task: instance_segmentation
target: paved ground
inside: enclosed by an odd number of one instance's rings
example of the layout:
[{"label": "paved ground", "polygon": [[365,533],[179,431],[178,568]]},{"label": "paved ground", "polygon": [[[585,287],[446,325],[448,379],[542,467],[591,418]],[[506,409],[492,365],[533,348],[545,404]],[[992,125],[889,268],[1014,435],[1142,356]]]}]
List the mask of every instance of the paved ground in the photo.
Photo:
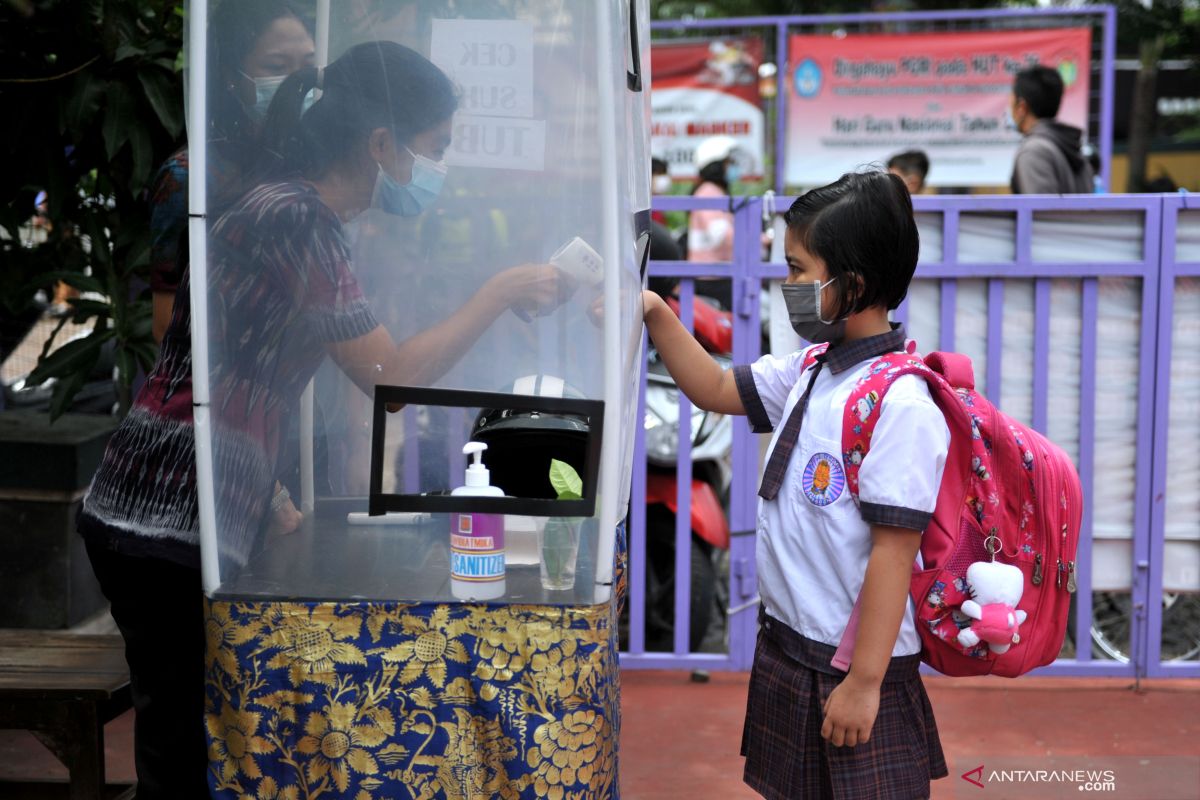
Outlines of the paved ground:
[{"label": "paved ground", "polygon": [[[1137,694],[1126,680],[1026,678],[1015,681],[931,678],[926,680],[951,768],[951,777],[935,784],[933,799],[970,798],[989,800],[1083,797],[1077,783],[1017,784],[988,783],[983,791],[960,778],[962,773],[984,764],[986,770],[1040,770],[1114,769],[1116,791],[1096,792],[1100,797],[1139,800],[1194,800],[1200,797],[1200,681],[1147,681]],[[685,672],[625,672],[623,678],[622,794],[626,800],[733,800],[757,797],[740,782],[742,761],[738,754],[747,675],[714,673],[709,683],[693,683]],[[36,740],[22,732],[0,731],[0,779],[65,777],[65,772]],[[113,781],[132,780],[132,715],[127,713],[106,727],[107,775]]]},{"label": "paved ground", "polygon": [[[952,775],[934,784],[933,800],[1080,797],[1085,793],[1076,783],[1017,784],[1020,775],[1013,774],[1009,784],[987,781],[985,790],[969,784],[960,775],[983,764],[986,771],[1114,769],[1116,791],[1097,792],[1098,796],[1142,800],[1200,799],[1200,680],[1143,682],[1143,691],[1135,694],[1130,683],[1120,679],[1024,678],[1019,680],[930,678],[926,680]],[[742,760],[738,754],[747,679],[746,673],[714,674],[708,684],[691,683],[686,672],[625,672],[622,680],[623,722],[621,756],[623,796],[629,800],[662,800],[684,798],[731,800],[758,797],[741,783]]]}]

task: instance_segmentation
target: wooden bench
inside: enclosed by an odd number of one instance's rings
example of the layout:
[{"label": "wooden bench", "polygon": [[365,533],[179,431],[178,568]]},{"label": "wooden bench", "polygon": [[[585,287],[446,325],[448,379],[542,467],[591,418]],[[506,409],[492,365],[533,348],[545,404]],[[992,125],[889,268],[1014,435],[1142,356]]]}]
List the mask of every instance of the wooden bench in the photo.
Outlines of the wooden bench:
[{"label": "wooden bench", "polygon": [[65,789],[59,796],[75,800],[123,799],[135,796],[133,787],[108,787],[104,777],[104,724],[132,707],[131,696],[123,642],[119,636],[76,635],[67,633],[30,630],[0,630],[0,728],[30,730],[69,769],[69,784],[28,784],[22,793],[17,784],[6,784],[0,791],[3,797],[55,797],[54,788]]}]

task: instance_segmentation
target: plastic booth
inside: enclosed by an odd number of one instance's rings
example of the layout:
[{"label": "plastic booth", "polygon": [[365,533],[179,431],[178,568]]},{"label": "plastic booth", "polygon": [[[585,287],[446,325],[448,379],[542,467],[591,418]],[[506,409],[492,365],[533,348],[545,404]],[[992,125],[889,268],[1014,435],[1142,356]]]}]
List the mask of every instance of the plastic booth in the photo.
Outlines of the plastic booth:
[{"label": "plastic booth", "polygon": [[[189,197],[193,360],[203,574],[207,605],[206,721],[213,797],[595,798],[617,796],[617,631],[641,344],[641,304],[649,202],[647,1],[591,0],[315,3],[308,21],[324,83],[306,96],[293,143],[315,140],[303,122],[337,93],[334,64],[363,43],[396,42],[421,55],[449,77],[457,100],[443,161],[411,151],[410,200],[440,174],[441,191],[426,191],[416,214],[383,199],[396,175],[379,176],[367,208],[324,212],[329,170],[270,173],[246,185],[259,207],[229,197],[227,141],[210,134],[224,77],[216,66],[218,2],[188,3]],[[524,297],[514,267],[554,264],[555,292]],[[286,157],[268,147],[256,167]],[[348,115],[341,130],[352,140],[356,119]],[[275,121],[281,88],[265,117]]]}]

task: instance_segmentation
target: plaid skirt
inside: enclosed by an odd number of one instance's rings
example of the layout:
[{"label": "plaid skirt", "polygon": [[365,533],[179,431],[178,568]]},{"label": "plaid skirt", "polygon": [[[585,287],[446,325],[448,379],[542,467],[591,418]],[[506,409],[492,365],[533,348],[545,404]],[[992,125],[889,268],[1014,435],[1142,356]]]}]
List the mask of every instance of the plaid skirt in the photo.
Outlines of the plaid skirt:
[{"label": "plaid skirt", "polygon": [[913,800],[930,797],[930,781],[948,774],[930,702],[919,677],[919,655],[892,658],[882,684],[879,709],[869,742],[852,747],[835,747],[820,737],[823,704],[845,675],[830,665],[835,647],[805,638],[777,620],[762,615],[750,683],[741,750],[745,760],[744,782],[769,800]]}]

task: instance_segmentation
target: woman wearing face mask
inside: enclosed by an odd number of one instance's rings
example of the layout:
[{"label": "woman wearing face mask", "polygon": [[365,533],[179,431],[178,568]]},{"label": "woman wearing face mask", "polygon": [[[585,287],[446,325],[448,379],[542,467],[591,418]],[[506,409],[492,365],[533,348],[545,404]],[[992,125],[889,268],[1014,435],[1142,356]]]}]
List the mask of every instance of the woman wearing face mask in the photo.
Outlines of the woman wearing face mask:
[{"label": "woman wearing face mask", "polygon": [[[727,211],[713,209],[692,212],[689,222],[688,235],[688,260],[695,262],[731,262],[733,254],[733,215]],[[740,176],[739,169],[733,159],[736,142],[728,136],[715,136],[701,142],[695,152],[695,161],[699,166],[699,181],[692,193],[695,197],[703,198],[726,197],[730,194],[730,187]]]},{"label": "woman wearing face mask", "polygon": [[[298,7],[287,0],[244,0],[222,3],[211,20],[213,45],[209,57],[215,79],[209,83],[210,124],[208,134],[210,205],[232,202],[246,187],[261,159],[256,138],[274,93],[288,75],[314,62],[315,46],[310,31]],[[172,155],[157,172],[151,200],[151,287],[153,295],[153,335],[161,345],[188,250],[187,221],[188,150],[186,146]]]},{"label": "woman wearing face mask", "polygon": [[[694,262],[731,262],[733,258],[733,241],[734,233],[733,214],[727,210],[705,209],[694,211],[690,214],[687,238],[687,260]],[[692,193],[695,197],[704,198],[729,197],[731,185],[741,176],[733,157],[737,146],[735,140],[727,136],[715,136],[705,140],[696,148],[695,163],[700,166],[699,181]],[[732,304],[731,289],[727,280],[698,280],[695,285],[698,292],[715,298],[728,309]]]},{"label": "woman wearing face mask", "polygon": [[[227,206],[259,178],[259,165],[266,161],[258,143],[262,123],[274,93],[289,74],[314,62],[315,48],[308,24],[298,6],[288,0],[245,0],[222,3],[210,22],[214,31],[209,57],[215,79],[209,83],[208,173],[210,210]],[[187,146],[174,153],[159,170],[151,196],[151,254],[152,334],[161,346],[188,254],[187,197],[189,162]],[[273,512],[274,531],[290,531],[300,523],[300,514],[285,495]]]},{"label": "woman wearing face mask", "polygon": [[[537,265],[516,267],[493,276],[453,316],[399,344],[376,322],[352,272],[342,225],[371,205],[404,217],[420,213],[437,196],[456,98],[448,78],[419,54],[389,41],[356,46],[322,72],[304,67],[282,83],[268,115],[264,135],[272,151],[283,155],[278,178],[252,188],[213,223],[209,238],[210,356],[213,455],[224,560],[243,563],[268,522],[281,447],[281,428],[294,416],[302,390],[327,355],[366,393],[376,384],[429,384],[447,368],[509,307],[536,312],[557,306],[563,285],[556,268]],[[158,360],[127,418],[111,439],[78,521],[92,562],[125,640],[136,710],[135,745],[140,797],[207,797],[203,699],[205,634],[199,564],[195,448],[192,414],[189,275],[185,272]],[[320,79],[323,96],[305,113],[304,100]]]}]

